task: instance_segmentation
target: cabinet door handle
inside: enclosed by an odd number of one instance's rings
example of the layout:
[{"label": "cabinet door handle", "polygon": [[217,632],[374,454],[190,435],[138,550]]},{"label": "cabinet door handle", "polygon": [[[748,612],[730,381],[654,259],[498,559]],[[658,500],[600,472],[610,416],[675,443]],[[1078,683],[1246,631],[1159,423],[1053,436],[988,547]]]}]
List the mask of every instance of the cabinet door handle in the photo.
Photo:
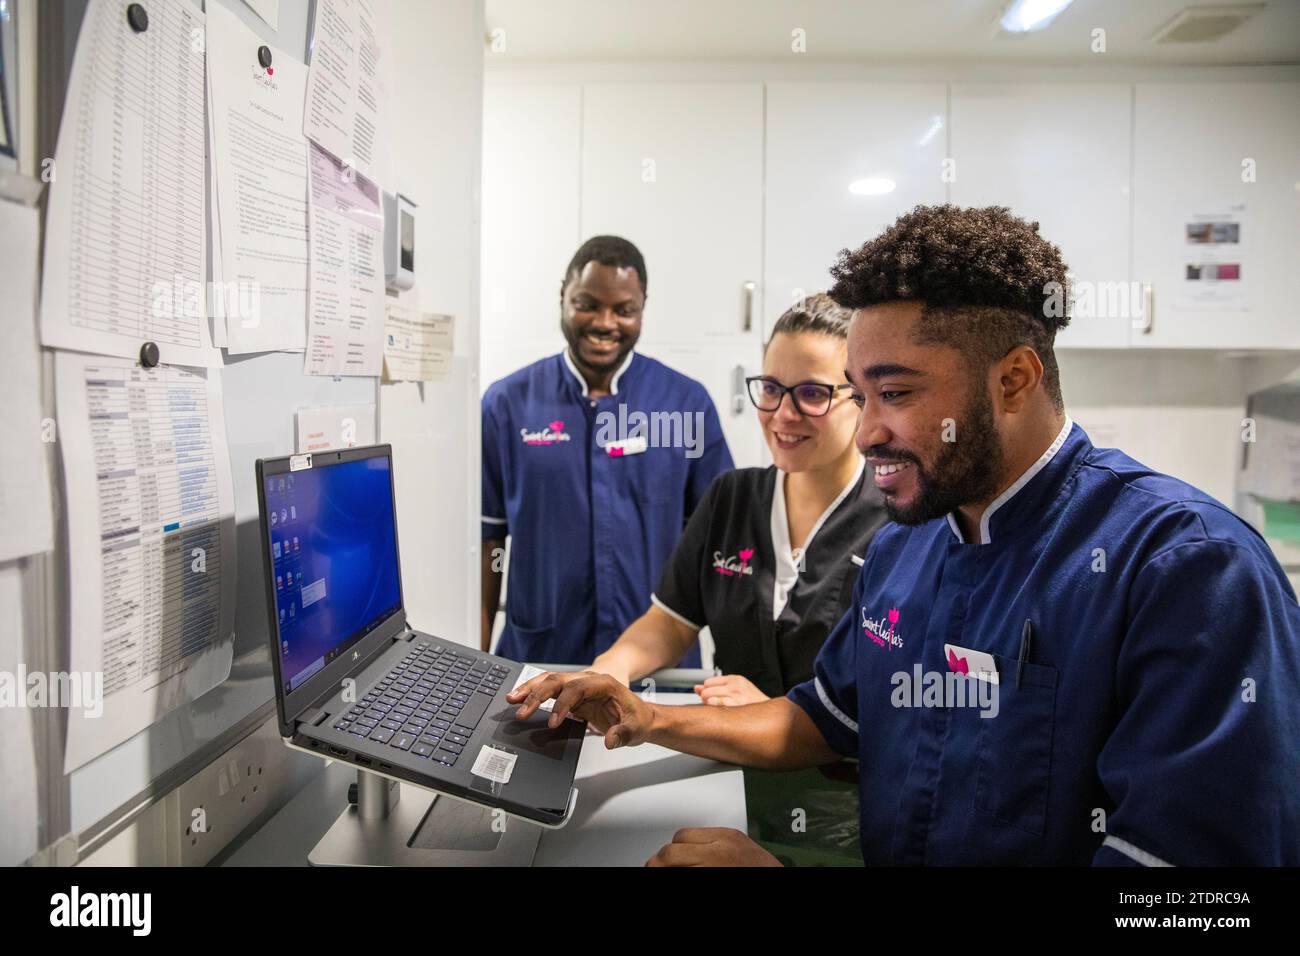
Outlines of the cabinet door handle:
[{"label": "cabinet door handle", "polygon": [[753,301],[756,286],[754,281],[748,281],[743,284],[744,298],[744,307],[742,325],[742,331],[749,333],[752,329]]},{"label": "cabinet door handle", "polygon": [[732,377],[731,412],[733,416],[738,416],[744,413],[747,400],[747,390],[745,370],[744,366],[739,364],[733,367]]},{"label": "cabinet door handle", "polygon": [[1152,283],[1143,283],[1142,288],[1142,296],[1141,300],[1142,308],[1141,314],[1134,317],[1132,321],[1133,329],[1144,334],[1151,334],[1153,327],[1153,318],[1154,296]]}]

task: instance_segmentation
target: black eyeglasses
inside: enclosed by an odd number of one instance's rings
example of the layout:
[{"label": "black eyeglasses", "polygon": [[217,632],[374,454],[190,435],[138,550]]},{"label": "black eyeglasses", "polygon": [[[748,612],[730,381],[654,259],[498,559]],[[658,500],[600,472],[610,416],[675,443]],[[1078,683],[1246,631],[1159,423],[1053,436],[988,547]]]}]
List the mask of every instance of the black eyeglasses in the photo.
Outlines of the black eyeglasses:
[{"label": "black eyeglasses", "polygon": [[785,394],[790,393],[796,411],[807,417],[822,417],[830,410],[835,392],[853,387],[848,384],[833,385],[824,383],[806,382],[787,387],[764,376],[751,376],[746,379],[749,397],[753,405],[759,410],[771,412],[778,410]]}]

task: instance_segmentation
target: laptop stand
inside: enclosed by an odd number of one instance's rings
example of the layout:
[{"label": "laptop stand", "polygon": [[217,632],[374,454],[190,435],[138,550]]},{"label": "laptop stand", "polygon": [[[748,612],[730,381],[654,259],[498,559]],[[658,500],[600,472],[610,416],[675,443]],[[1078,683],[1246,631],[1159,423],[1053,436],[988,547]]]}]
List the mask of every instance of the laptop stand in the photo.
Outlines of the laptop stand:
[{"label": "laptop stand", "polygon": [[308,862],[315,866],[530,866],[535,855],[542,827],[470,802],[442,795],[365,770],[357,770],[357,781],[349,795],[349,804],[309,854]]}]

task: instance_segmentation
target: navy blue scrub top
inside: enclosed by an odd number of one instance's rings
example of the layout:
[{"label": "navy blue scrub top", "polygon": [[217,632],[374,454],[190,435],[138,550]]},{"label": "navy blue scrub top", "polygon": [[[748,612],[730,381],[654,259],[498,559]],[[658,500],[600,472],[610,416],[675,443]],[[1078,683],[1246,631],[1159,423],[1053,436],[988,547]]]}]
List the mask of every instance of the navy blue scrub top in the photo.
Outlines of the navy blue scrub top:
[{"label": "navy blue scrub top", "polygon": [[[715,407],[702,384],[634,351],[611,381],[611,395],[593,398],[566,351],[532,364],[491,385],[482,399],[482,540],[511,538],[506,621],[495,653],[515,660],[554,663],[589,663],[649,607],[652,589],[696,505],[717,475],[734,467]],[[696,644],[679,665],[698,668],[701,658]],[[624,441],[640,431],[642,441]]]},{"label": "navy blue scrub top", "polygon": [[[1293,588],[1264,540],[1228,508],[1181,481],[1153,471],[1114,449],[1098,449],[1068,420],[1054,447],[988,509],[981,525],[981,544],[964,544],[951,516],[917,526],[885,525],[872,542],[848,611],[829,637],[815,665],[816,677],[788,694],[810,716],[835,751],[860,757],[861,849],[867,864],[995,865],[1050,864],[1157,865],[1300,865],[1300,774],[1295,753],[1300,727],[1300,614]],[[998,676],[996,716],[993,707],[959,706],[961,696],[944,697],[931,674],[973,689],[981,653],[991,655]],[[1025,620],[1032,629],[1025,664],[1019,664]]]}]

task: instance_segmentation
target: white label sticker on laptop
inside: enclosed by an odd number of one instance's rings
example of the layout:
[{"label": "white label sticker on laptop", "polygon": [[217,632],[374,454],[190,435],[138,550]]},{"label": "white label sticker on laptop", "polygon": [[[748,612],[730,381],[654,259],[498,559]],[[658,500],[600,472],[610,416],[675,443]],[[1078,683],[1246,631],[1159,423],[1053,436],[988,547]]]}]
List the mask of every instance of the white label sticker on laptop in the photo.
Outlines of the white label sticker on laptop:
[{"label": "white label sticker on laptop", "polygon": [[481,750],[472,768],[472,775],[483,777],[500,784],[508,783],[517,759],[516,754],[484,745]]},{"label": "white label sticker on laptop", "polygon": [[[513,689],[518,687],[527,681],[546,672],[539,668],[529,665],[524,665],[516,682]],[[554,700],[553,698],[542,703],[539,709],[544,710],[549,712],[553,710]]]}]

